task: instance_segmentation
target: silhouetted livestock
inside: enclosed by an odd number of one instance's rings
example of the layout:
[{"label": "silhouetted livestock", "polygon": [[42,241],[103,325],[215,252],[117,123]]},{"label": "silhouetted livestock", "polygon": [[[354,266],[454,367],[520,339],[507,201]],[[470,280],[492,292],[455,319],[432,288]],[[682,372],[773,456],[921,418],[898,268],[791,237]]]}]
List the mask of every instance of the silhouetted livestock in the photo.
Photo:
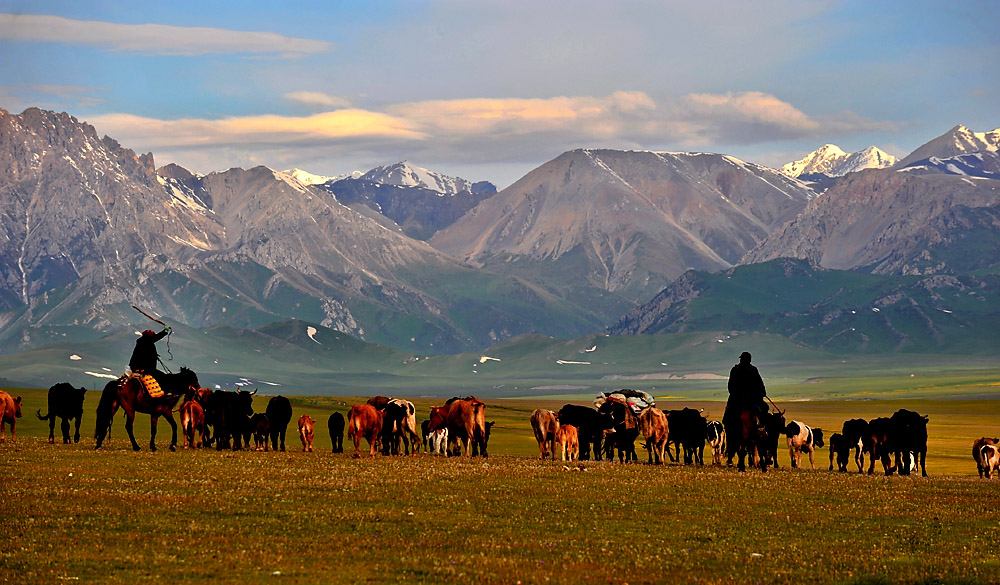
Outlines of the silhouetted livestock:
[{"label": "silhouetted livestock", "polygon": [[345,425],[345,420],[342,414],[338,412],[333,412],[328,419],[328,429],[331,439],[333,453],[343,453],[343,440]]},{"label": "silhouetted livestock", "polygon": [[570,404],[565,404],[558,413],[559,425],[568,424],[577,428],[579,440],[581,460],[589,460],[592,447],[595,460],[601,460],[603,436],[605,430],[614,427],[614,422],[610,416],[598,412],[595,408]]},{"label": "silhouetted livestock", "polygon": [[539,459],[544,460],[547,455],[553,460],[555,454],[556,436],[559,426],[558,419],[556,413],[550,410],[537,409],[532,412],[530,419],[530,423],[539,448]]},{"label": "silhouetted livestock", "polygon": [[785,427],[784,431],[789,452],[791,467],[796,468],[801,467],[802,453],[808,453],[811,468],[815,470],[814,454],[816,449],[824,446],[822,429],[813,429],[804,423],[793,420]]},{"label": "silhouetted livestock", "polygon": [[217,450],[229,449],[236,450],[241,450],[244,439],[244,434],[248,431],[250,418],[253,414],[252,401],[256,390],[252,392],[241,390],[235,392],[216,390],[208,398],[208,405],[205,410],[206,421],[212,421],[214,432],[214,440]]},{"label": "silhouetted livestock", "polygon": [[5,442],[5,424],[9,424],[11,431],[11,440],[16,441],[15,429],[16,427],[16,418],[21,418],[21,404],[22,400],[21,396],[12,397],[4,391],[0,391],[0,443]]},{"label": "silhouetted livestock", "polygon": [[876,460],[880,460],[886,475],[890,475],[894,469],[890,459],[893,453],[892,436],[892,423],[889,418],[879,417],[868,422],[865,433],[862,437],[863,451],[869,454],[870,464],[867,474],[873,474]]},{"label": "silhouetted livestock", "polygon": [[841,433],[833,433],[830,438],[829,445],[829,459],[830,463],[829,470],[833,471],[835,457],[837,462],[838,471],[846,473],[849,460],[851,446]]},{"label": "silhouetted livestock", "polygon": [[892,427],[892,445],[895,458],[895,465],[900,475],[911,475],[911,462],[915,461],[920,468],[922,476],[926,477],[927,473],[925,468],[927,447],[927,427],[928,417],[920,415],[915,412],[900,408],[890,419]]},{"label": "silhouetted livestock", "polygon": [[762,414],[759,419],[764,431],[764,436],[761,438],[764,449],[763,457],[765,464],[778,468],[778,443],[786,427],[784,415],[784,411],[770,412]]},{"label": "silhouetted livestock", "polygon": [[[703,464],[703,455],[706,438],[707,420],[698,409],[687,408],[679,410],[671,410],[666,412],[669,424],[668,453],[672,461],[679,461],[682,447],[684,452],[684,464],[696,463]],[[669,453],[670,443],[674,444],[674,454]]]},{"label": "silhouetted livestock", "polygon": [[285,441],[287,429],[293,416],[290,401],[285,397],[280,395],[271,398],[268,403],[265,412],[268,418],[270,427],[269,434],[272,449],[276,451],[285,451]]},{"label": "silhouetted livestock", "polygon": [[177,425],[173,417],[174,409],[181,396],[201,386],[194,371],[182,366],[178,373],[164,374],[158,375],[157,380],[163,391],[162,398],[152,398],[137,377],[123,377],[109,382],[102,391],[96,413],[95,436],[96,442],[95,449],[99,449],[110,430],[111,422],[119,407],[124,410],[126,419],[125,428],[131,442],[133,450],[138,451],[140,448],[134,437],[133,429],[136,412],[150,414],[150,450],[156,451],[155,440],[158,420],[162,415],[171,427],[172,435],[170,450],[175,451],[177,442]]},{"label": "silhouetted livestock", "polygon": [[68,444],[70,440],[70,419],[75,419],[75,432],[73,441],[78,444],[80,437],[80,427],[82,419],[85,394],[87,391],[84,387],[76,388],[64,381],[53,386],[48,390],[48,412],[44,417],[39,410],[35,413],[38,419],[49,423],[49,444],[54,443],[54,428],[57,417],[62,419],[61,426],[64,444]]},{"label": "silhouetted livestock", "polygon": [[[625,402],[610,396],[598,409],[599,413],[609,415],[614,423],[613,446],[618,452],[618,458],[620,462],[636,461],[635,442],[639,434],[639,420],[632,408]],[[611,447],[610,443],[605,447],[611,460]],[[606,435],[605,439],[613,436]]]},{"label": "silhouetted livestock", "polygon": [[266,413],[256,413],[249,419],[249,429],[254,442],[254,451],[269,451],[270,427],[270,420]]},{"label": "silhouetted livestock", "polygon": [[[401,399],[393,399],[389,400],[382,409],[384,413],[380,438],[382,445],[382,451],[384,455],[405,453],[415,455],[419,449],[420,441],[419,436],[416,430],[415,407],[411,402]],[[404,449],[399,449],[401,441]]]},{"label": "silhouetted livestock", "polygon": [[866,451],[864,438],[868,432],[868,422],[864,419],[851,419],[843,423],[842,432],[841,430],[846,449],[854,449],[854,457],[859,473],[864,473],[864,458]]}]

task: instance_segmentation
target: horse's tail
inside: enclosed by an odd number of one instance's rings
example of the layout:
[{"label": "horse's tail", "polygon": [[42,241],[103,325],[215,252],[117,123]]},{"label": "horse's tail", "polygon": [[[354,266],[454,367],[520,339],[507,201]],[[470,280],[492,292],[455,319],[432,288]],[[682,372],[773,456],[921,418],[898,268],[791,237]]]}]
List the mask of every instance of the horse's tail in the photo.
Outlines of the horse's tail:
[{"label": "horse's tail", "polygon": [[101,396],[96,413],[95,439],[100,443],[105,436],[112,422],[118,398],[119,381],[115,380],[108,383],[103,390]]},{"label": "horse's tail", "polygon": [[41,415],[40,409],[38,409],[36,413],[36,417],[37,416],[39,420],[44,421],[48,420],[54,417],[54,413],[50,413],[44,416]]}]

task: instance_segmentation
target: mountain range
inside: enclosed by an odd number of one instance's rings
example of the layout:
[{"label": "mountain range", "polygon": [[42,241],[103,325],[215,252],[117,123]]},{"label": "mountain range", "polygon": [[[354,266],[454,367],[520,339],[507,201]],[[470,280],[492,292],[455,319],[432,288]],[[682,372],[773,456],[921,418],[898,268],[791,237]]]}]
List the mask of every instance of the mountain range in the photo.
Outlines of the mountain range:
[{"label": "mountain range", "polygon": [[[995,132],[978,134],[959,126],[890,167],[888,155],[868,148],[867,155],[838,157],[832,147],[799,166],[799,177],[722,154],[579,149],[559,155],[499,192],[491,184],[442,175],[405,162],[340,177],[323,177],[298,169],[285,172],[259,167],[198,175],[172,164],[156,168],[152,153],[138,155],[68,114],[30,108],[18,116],[0,109],[0,286],[0,353],[11,353],[51,343],[93,340],[113,331],[146,327],[134,304],[193,328],[224,326],[254,329],[293,318],[406,351],[446,353],[485,347],[525,334],[573,337],[606,329],[640,332],[622,325],[623,315],[644,312],[642,320],[662,322],[647,303],[691,280],[693,274],[727,274],[784,258],[802,258],[809,270],[875,274],[880,278],[963,278],[996,273],[1000,249],[1000,197]],[[802,180],[807,170],[830,174],[822,185]],[[894,351],[919,345],[882,342],[868,346]],[[935,327],[943,340],[961,329]],[[798,269],[790,271],[788,284],[807,277]],[[825,317],[802,310],[806,321]],[[967,290],[977,291],[978,283],[962,281]]]}]

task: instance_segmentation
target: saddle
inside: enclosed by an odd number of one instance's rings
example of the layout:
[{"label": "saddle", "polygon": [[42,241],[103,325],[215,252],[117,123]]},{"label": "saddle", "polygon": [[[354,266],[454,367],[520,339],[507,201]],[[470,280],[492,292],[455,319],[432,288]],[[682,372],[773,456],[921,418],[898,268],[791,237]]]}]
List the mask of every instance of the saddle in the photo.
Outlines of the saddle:
[{"label": "saddle", "polygon": [[145,393],[151,398],[156,399],[164,397],[164,392],[154,377],[147,374],[133,373],[131,376],[132,379],[136,379]]}]

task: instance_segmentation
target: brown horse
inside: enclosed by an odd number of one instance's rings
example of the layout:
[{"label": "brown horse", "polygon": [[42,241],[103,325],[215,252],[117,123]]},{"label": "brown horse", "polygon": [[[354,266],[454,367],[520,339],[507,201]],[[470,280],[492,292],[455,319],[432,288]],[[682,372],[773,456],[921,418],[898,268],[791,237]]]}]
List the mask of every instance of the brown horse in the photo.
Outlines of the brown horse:
[{"label": "brown horse", "polygon": [[178,374],[165,374],[158,380],[165,393],[161,398],[151,398],[141,387],[139,380],[132,378],[122,378],[109,382],[104,389],[97,410],[95,436],[97,440],[95,450],[100,448],[110,427],[110,423],[120,406],[124,411],[126,416],[125,427],[131,441],[133,450],[138,451],[140,447],[134,438],[133,425],[136,413],[139,412],[151,415],[151,427],[150,450],[156,451],[155,440],[158,418],[162,415],[172,427],[172,439],[169,449],[175,451],[177,443],[177,425],[173,417],[173,408],[184,393],[192,389],[196,391],[200,386],[197,375],[183,366]]},{"label": "brown horse", "polygon": [[731,462],[734,456],[738,456],[737,469],[744,472],[746,468],[745,459],[749,456],[751,466],[759,466],[762,472],[767,470],[767,458],[764,453],[765,447],[766,432],[759,424],[752,408],[743,407],[727,411],[723,419],[727,442],[727,459]]}]

